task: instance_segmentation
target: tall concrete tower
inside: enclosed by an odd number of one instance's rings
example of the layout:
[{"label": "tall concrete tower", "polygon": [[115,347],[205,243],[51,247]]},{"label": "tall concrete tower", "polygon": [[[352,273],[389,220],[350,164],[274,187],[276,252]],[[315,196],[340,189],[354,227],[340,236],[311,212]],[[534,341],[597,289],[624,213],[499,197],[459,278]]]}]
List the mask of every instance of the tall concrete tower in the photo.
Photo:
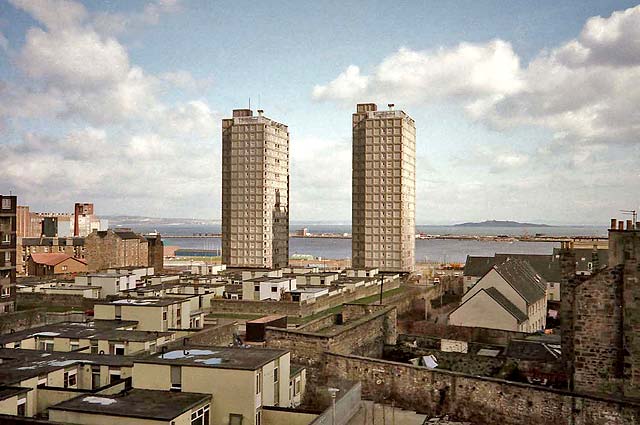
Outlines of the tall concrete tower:
[{"label": "tall concrete tower", "polygon": [[357,112],[353,114],[352,203],[352,267],[357,268],[378,268],[382,271],[394,271],[409,272],[414,270],[415,264],[415,121],[404,112],[394,110],[391,103],[388,111],[377,111],[377,104],[357,104]]},{"label": "tall concrete tower", "polygon": [[279,268],[288,265],[289,209],[289,135],[287,126],[265,117],[262,110],[258,110],[258,115],[254,116],[251,109],[239,109],[233,111],[233,118],[222,119],[222,262],[230,267]]}]

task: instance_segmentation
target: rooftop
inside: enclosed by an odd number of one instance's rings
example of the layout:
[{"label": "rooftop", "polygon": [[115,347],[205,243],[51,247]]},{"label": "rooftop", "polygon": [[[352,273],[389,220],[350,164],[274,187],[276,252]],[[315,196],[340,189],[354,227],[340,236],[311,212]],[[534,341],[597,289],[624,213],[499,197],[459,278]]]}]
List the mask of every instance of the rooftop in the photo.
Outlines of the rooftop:
[{"label": "rooftop", "polygon": [[540,276],[531,266],[528,262],[518,259],[511,258],[506,261],[493,267],[502,277],[506,281],[512,286],[515,291],[519,293],[528,304],[532,304],[539,300],[545,296],[547,283],[545,279]]},{"label": "rooftop", "polygon": [[528,319],[528,316],[523,312],[494,287],[483,289],[487,294],[506,310],[518,320],[518,323],[522,323]]},{"label": "rooftop", "polygon": [[121,305],[138,306],[155,307],[166,306],[186,301],[189,298],[177,298],[163,297],[161,298],[123,298],[108,302],[98,302],[94,304],[99,305]]},{"label": "rooftop", "polygon": [[189,345],[181,349],[169,351],[162,353],[156,353],[135,361],[141,363],[150,363],[227,369],[255,370],[289,352],[285,350],[265,348],[218,347]]},{"label": "rooftop", "polygon": [[4,386],[0,385],[0,401],[7,399],[11,397],[31,391],[31,388],[20,387],[10,386]]},{"label": "rooftop", "polygon": [[193,408],[211,401],[211,394],[149,390],[133,389],[118,394],[110,395],[81,395],[51,407],[50,410],[59,410],[93,414],[170,421]]},{"label": "rooftop", "polygon": [[114,366],[133,366],[133,359],[123,356],[91,354],[67,352],[48,352],[40,350],[12,349],[0,348],[0,362],[2,366],[0,369],[0,385],[11,385],[33,377],[76,364],[90,364]]},{"label": "rooftop", "polygon": [[68,259],[73,259],[86,265],[86,261],[81,259],[76,258],[64,253],[33,253],[30,257],[35,263],[50,266],[54,266]]}]

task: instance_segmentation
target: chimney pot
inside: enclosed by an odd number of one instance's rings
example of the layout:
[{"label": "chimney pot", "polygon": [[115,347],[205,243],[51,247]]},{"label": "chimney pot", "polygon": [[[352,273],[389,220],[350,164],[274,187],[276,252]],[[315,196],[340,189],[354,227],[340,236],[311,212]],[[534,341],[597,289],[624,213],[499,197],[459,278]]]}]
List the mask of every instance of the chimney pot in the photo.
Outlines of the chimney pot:
[{"label": "chimney pot", "polygon": [[257,111],[259,116],[263,116],[264,110],[260,109],[258,110]]},{"label": "chimney pot", "polygon": [[631,220],[627,220],[626,223],[627,230],[633,230],[633,221]]},{"label": "chimney pot", "polygon": [[618,221],[618,230],[624,230],[624,222],[625,221],[622,220]]},{"label": "chimney pot", "polygon": [[611,221],[610,229],[613,230],[615,230],[617,227],[617,220],[614,218],[612,218]]},{"label": "chimney pot", "polygon": [[395,106],[393,103],[389,103],[388,106],[389,110],[394,110],[394,106]]}]

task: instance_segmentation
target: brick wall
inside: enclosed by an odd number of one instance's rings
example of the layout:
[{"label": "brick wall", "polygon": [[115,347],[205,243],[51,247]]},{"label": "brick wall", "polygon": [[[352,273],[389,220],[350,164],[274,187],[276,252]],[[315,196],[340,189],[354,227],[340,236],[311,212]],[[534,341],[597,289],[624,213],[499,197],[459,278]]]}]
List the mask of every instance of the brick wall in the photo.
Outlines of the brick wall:
[{"label": "brick wall", "polygon": [[640,423],[640,404],[584,395],[577,395],[562,391],[504,381],[498,379],[473,376],[375,359],[335,353],[325,353],[326,368],[325,377],[332,378],[358,380],[362,383],[363,397],[378,401],[393,400],[396,406],[434,415],[447,414],[455,418],[479,423],[511,425],[549,425],[630,425]]}]

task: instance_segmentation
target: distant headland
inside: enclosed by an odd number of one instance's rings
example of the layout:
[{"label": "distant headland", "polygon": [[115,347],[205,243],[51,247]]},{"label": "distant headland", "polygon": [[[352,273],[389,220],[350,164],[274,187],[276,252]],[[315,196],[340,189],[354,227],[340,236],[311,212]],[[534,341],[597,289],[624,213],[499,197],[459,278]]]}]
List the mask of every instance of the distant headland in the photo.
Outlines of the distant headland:
[{"label": "distant headland", "polygon": [[513,221],[491,220],[480,222],[470,222],[455,224],[454,227],[554,227],[546,224],[524,223]]}]

